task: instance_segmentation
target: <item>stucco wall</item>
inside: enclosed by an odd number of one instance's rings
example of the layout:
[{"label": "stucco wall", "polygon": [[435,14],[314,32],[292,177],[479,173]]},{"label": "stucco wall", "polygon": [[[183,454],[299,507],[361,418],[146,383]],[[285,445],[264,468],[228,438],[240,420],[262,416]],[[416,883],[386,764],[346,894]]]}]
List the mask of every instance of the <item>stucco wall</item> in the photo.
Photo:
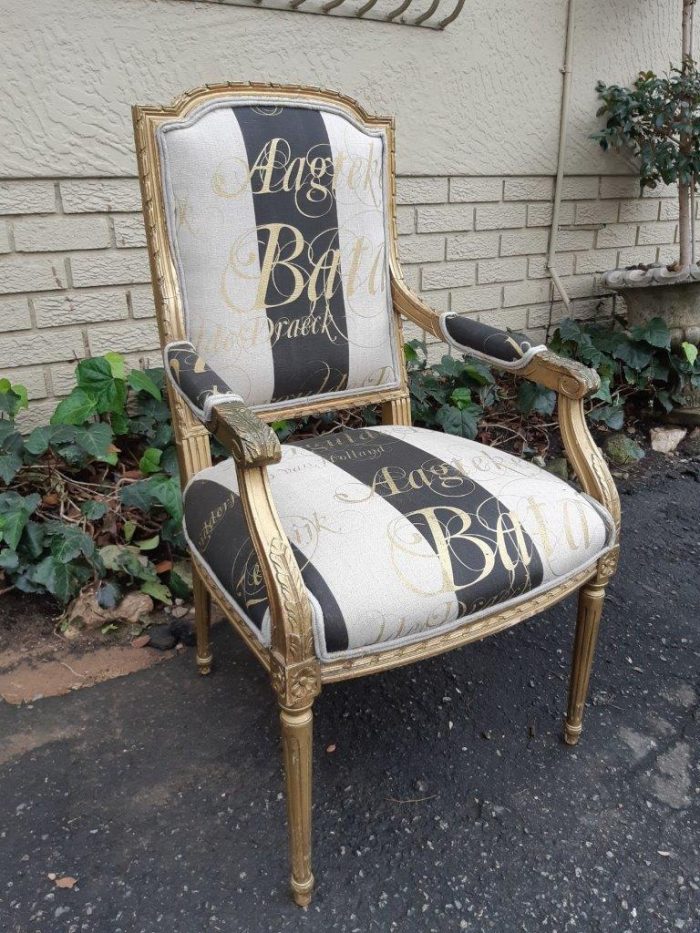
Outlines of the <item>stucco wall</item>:
[{"label": "stucco wall", "polygon": [[[178,0],[36,0],[22,4],[0,0],[0,79],[3,89],[0,129],[0,372],[27,385],[34,400],[30,421],[43,421],[59,396],[69,390],[75,358],[112,349],[126,353],[131,362],[158,358],[129,112],[131,102],[166,102],[186,88],[219,80],[262,80],[300,82],[334,87],[361,100],[370,111],[394,114],[397,120],[400,250],[409,281],[439,310],[451,309],[501,325],[539,330],[560,318],[564,308],[552,293],[544,267],[556,158],[566,0],[510,0],[496,8],[491,0],[468,0],[462,16],[444,32],[361,21]],[[673,258],[677,210],[668,190],[641,199],[624,162],[601,155],[588,137],[595,126],[595,78],[629,81],[640,66],[664,67],[675,51],[679,28],[676,0],[579,0],[568,172],[562,216],[560,269],[581,318],[610,312],[613,300],[599,288],[595,274],[616,265]]]}]

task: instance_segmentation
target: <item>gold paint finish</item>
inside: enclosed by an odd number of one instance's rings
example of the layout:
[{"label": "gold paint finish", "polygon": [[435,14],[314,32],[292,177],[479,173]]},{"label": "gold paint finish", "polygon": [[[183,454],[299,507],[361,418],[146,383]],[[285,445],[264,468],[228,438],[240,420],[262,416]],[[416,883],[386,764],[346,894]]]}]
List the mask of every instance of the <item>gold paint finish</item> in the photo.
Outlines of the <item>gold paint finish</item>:
[{"label": "gold paint finish", "polygon": [[[411,415],[405,363],[401,358],[398,388],[358,391],[341,398],[325,397],[252,411],[240,402],[215,405],[209,425],[202,425],[168,382],[168,393],[183,484],[211,463],[208,428],[227,448],[234,459],[245,518],[266,587],[271,617],[271,646],[267,650],[253,634],[202,562],[193,553],[198,669],[207,674],[212,664],[209,643],[209,604],[212,597],[269,675],[279,703],[287,792],[292,897],[299,906],[309,905],[314,882],[311,870],[311,801],[312,705],[323,684],[377,673],[437,655],[513,626],[580,589],[565,737],[569,745],[578,741],[606,585],[617,567],[617,545],[597,562],[549,590],[504,609],[496,606],[485,616],[419,642],[366,655],[320,663],[315,651],[309,598],[296,561],[273,502],[266,467],[281,456],[278,440],[264,422],[372,404],[381,405],[383,423],[411,425]],[[181,296],[167,232],[156,131],[163,122],[186,118],[201,104],[221,99],[257,97],[263,105],[272,98],[332,105],[364,125],[383,129],[387,137],[390,186],[386,193],[390,220],[388,250],[397,342],[401,345],[401,314],[442,340],[438,314],[411,292],[403,279],[397,251],[393,120],[369,116],[360,105],[343,95],[310,87],[252,84],[209,85],[180,96],[170,107],[133,107],[133,118],[151,270],[161,344],[186,339]],[[615,521],[615,546],[619,539],[620,511],[618,495],[606,464],[587,429],[582,400],[599,385],[596,373],[579,364],[544,351],[517,374],[546,386],[558,392],[558,417],[566,454],[585,491],[609,510]]]}]

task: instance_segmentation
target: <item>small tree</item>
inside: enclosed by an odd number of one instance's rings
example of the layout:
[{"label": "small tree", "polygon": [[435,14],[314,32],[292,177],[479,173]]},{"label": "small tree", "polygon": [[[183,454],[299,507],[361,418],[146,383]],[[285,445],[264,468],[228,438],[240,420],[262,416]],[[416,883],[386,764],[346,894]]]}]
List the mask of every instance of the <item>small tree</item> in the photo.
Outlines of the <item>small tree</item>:
[{"label": "small tree", "polygon": [[673,268],[682,269],[694,262],[694,220],[692,210],[697,177],[700,173],[700,73],[692,56],[692,33],[694,0],[682,0],[682,59],[680,68],[672,68],[667,76],[661,77],[650,71],[641,72],[631,89],[599,82],[595,88],[604,102],[596,114],[606,117],[606,127],[594,136],[603,148],[628,149],[638,160],[641,188],[655,188],[659,182],[678,185],[680,257]]}]

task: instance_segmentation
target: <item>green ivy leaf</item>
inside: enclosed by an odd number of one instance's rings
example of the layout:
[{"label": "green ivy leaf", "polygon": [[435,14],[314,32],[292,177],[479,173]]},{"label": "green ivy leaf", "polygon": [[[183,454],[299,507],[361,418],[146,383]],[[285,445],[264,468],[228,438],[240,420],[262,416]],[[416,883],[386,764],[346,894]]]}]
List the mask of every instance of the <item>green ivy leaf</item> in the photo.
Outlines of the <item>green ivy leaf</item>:
[{"label": "green ivy leaf", "polygon": [[170,591],[164,583],[156,580],[148,580],[140,585],[140,591],[151,596],[155,599],[168,605],[172,605],[172,600]]},{"label": "green ivy leaf", "polygon": [[112,377],[116,380],[125,380],[126,376],[126,370],[124,357],[121,354],[113,352],[108,352],[104,354],[104,358],[108,363]]},{"label": "green ivy leaf", "polygon": [[520,411],[526,414],[534,411],[544,415],[552,415],[556,404],[556,393],[551,390],[527,380],[523,380],[519,386],[517,396],[517,404]]},{"label": "green ivy leaf", "polygon": [[160,542],[160,535],[155,535],[147,539],[142,540],[135,542],[140,551],[148,551],[153,550],[157,548]]},{"label": "green ivy leaf", "polygon": [[110,450],[113,441],[112,428],[104,422],[96,422],[79,431],[76,435],[76,442],[91,458],[112,463],[116,463],[116,454]]},{"label": "green ivy leaf", "polygon": [[617,359],[621,360],[634,370],[642,370],[650,363],[653,351],[643,343],[623,338],[613,352],[613,356]]},{"label": "green ivy leaf", "polygon": [[473,403],[468,403],[459,408],[451,405],[444,405],[437,411],[435,419],[445,432],[472,439],[476,436],[478,429],[478,423],[483,414],[481,407]]},{"label": "green ivy leaf", "polygon": [[115,377],[110,360],[105,357],[95,357],[80,361],[75,372],[79,388],[83,390],[94,400],[96,413],[122,412],[126,398],[126,387],[123,377]]},{"label": "green ivy leaf", "polygon": [[0,551],[0,568],[6,571],[12,571],[17,569],[19,565],[19,556],[16,551],[10,548],[5,548]]},{"label": "green ivy leaf", "polygon": [[74,562],[65,562],[50,554],[33,568],[30,574],[31,581],[42,586],[64,604],[70,600],[90,577],[90,571],[85,567],[79,565]]},{"label": "green ivy leaf", "polygon": [[664,320],[659,317],[654,317],[644,325],[632,327],[630,333],[633,339],[639,341],[643,341],[654,347],[666,349],[670,348],[670,332]]},{"label": "green ivy leaf", "polygon": [[95,399],[83,389],[78,387],[72,390],[71,394],[64,399],[57,407],[50,420],[51,425],[65,424],[70,425],[81,425],[91,417],[97,410]]},{"label": "green ivy leaf", "polygon": [[167,476],[163,474],[159,474],[151,477],[146,481],[150,495],[163,506],[170,516],[179,521],[182,519],[182,500],[180,483],[178,477]]},{"label": "green ivy leaf", "polygon": [[81,503],[80,509],[82,514],[90,521],[97,521],[104,517],[107,511],[107,506],[103,501],[88,500]]},{"label": "green ivy leaf", "polygon": [[147,447],[139,462],[139,468],[143,474],[148,474],[159,472],[163,452],[159,449],[152,447]]},{"label": "green ivy leaf", "polygon": [[4,483],[8,485],[22,466],[22,459],[20,455],[12,451],[7,453],[0,453],[0,478]]},{"label": "green ivy leaf", "polygon": [[698,347],[694,344],[684,341],[681,346],[685,356],[689,363],[694,366],[698,356]]},{"label": "green ivy leaf", "polygon": [[69,562],[74,560],[81,555],[90,558],[95,553],[95,545],[92,537],[75,525],[71,525],[60,521],[50,521],[45,523],[46,532],[51,536],[51,553],[58,561]]},{"label": "green ivy leaf", "polygon": [[144,392],[151,396],[159,402],[162,398],[162,394],[160,389],[151,378],[143,370],[137,369],[132,369],[127,377],[128,385],[136,392]]}]

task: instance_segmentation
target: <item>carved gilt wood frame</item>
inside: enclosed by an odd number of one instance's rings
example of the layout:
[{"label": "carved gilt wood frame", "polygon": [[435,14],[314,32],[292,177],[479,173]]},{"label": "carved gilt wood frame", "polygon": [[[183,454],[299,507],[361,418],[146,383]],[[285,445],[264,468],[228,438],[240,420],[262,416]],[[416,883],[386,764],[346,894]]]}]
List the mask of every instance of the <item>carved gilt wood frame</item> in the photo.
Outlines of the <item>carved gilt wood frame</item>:
[{"label": "carved gilt wood frame", "polygon": [[[504,609],[496,606],[489,615],[418,643],[381,650],[369,655],[320,663],[315,655],[310,604],[301,574],[275,508],[267,476],[267,465],[280,459],[279,446],[263,422],[376,403],[381,404],[384,423],[410,424],[410,404],[405,366],[402,362],[399,388],[311,401],[272,410],[258,409],[237,425],[222,421],[236,465],[241,501],[267,590],[271,616],[271,645],[269,651],[258,642],[206,569],[196,562],[195,587],[198,634],[197,660],[203,674],[210,670],[207,594],[216,601],[248,647],[269,673],[282,710],[282,729],[287,767],[293,895],[298,904],[308,904],[314,882],[310,870],[310,764],[305,760],[310,751],[311,706],[322,684],[379,672],[427,658],[501,631],[539,612],[579,589],[580,601],[565,738],[572,744],[578,739],[605,586],[617,566],[620,514],[618,495],[603,456],[591,438],[584,416],[584,398],[598,387],[598,375],[579,364],[545,352],[537,355],[519,374],[558,392],[558,416],[565,452],[585,492],[608,509],[615,522],[615,545],[593,566],[579,572],[548,591]],[[390,217],[389,262],[397,339],[401,346],[401,315],[442,340],[438,315],[411,292],[403,279],[397,251],[394,129],[393,120],[368,115],[358,103],[336,92],[301,86],[248,83],[209,85],[182,95],[169,107],[133,107],[133,117],[155,302],[161,345],[186,338],[181,297],[169,242],[156,131],[163,122],[184,119],[201,105],[217,99],[249,98],[299,100],[329,104],[369,127],[380,128],[386,133],[389,167],[388,209]],[[174,391],[168,389],[183,484],[211,463],[208,432]]]}]

